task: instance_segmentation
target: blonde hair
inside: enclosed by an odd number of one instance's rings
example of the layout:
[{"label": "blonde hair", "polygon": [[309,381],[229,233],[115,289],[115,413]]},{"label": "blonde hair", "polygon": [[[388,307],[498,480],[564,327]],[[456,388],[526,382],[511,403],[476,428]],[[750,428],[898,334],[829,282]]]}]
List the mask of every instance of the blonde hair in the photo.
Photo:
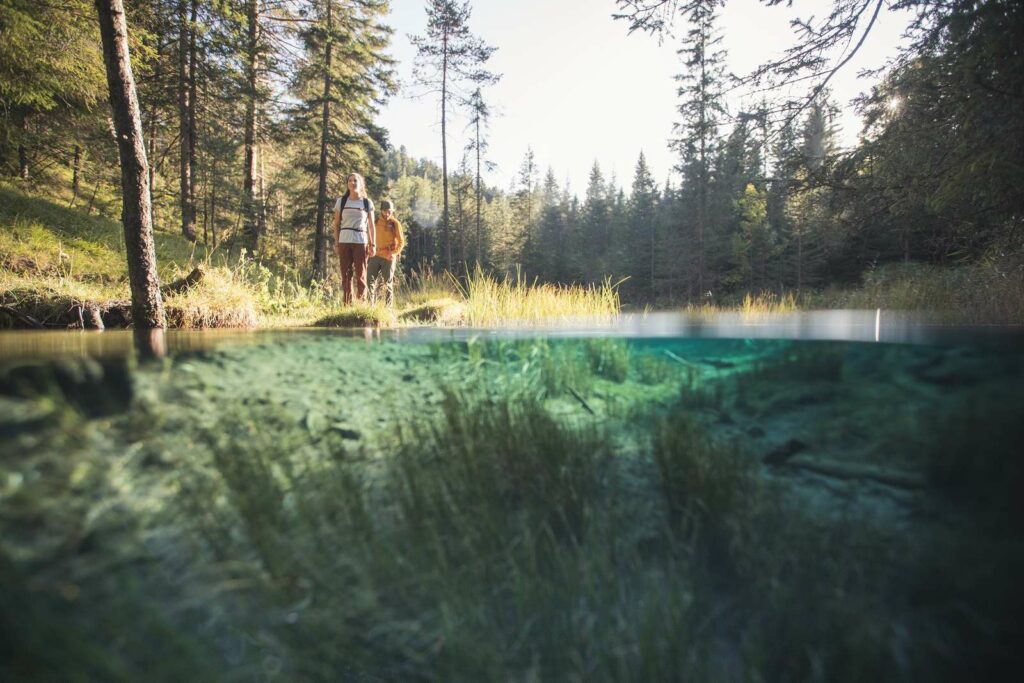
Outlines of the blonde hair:
[{"label": "blonde hair", "polygon": [[361,174],[353,172],[346,175],[346,189],[347,191],[348,180],[354,177],[356,180],[356,188],[360,195],[364,197],[368,196],[365,179]]}]

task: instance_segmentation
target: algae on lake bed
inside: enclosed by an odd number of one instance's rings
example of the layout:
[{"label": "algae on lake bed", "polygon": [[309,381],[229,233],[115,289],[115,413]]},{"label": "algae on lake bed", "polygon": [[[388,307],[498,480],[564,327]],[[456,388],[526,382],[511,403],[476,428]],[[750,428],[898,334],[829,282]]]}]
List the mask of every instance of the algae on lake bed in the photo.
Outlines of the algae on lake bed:
[{"label": "algae on lake bed", "polygon": [[1017,663],[1020,550],[1020,411],[1012,399],[1021,379],[1021,354],[966,349],[769,341],[480,339],[430,346],[301,336],[295,340],[184,355],[133,371],[130,407],[88,419],[65,400],[60,383],[12,384],[10,368],[0,376],[11,409],[0,426],[6,457],[0,467],[0,576],[4,584],[0,621],[5,648],[0,674],[18,680],[133,680],[140,677],[308,680],[661,680],[952,679]]}]

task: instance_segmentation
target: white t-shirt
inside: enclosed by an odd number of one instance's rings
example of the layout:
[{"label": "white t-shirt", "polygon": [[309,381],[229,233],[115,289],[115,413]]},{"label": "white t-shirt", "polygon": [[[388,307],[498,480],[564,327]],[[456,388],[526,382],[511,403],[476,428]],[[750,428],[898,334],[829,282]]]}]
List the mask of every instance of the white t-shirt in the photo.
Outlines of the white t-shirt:
[{"label": "white t-shirt", "polygon": [[[341,215],[338,243],[368,244],[367,226],[368,214],[365,208],[363,199],[349,197],[344,207],[341,206],[342,198],[337,199],[334,208],[335,212],[340,211]],[[367,199],[370,211],[375,211],[372,200]]]}]

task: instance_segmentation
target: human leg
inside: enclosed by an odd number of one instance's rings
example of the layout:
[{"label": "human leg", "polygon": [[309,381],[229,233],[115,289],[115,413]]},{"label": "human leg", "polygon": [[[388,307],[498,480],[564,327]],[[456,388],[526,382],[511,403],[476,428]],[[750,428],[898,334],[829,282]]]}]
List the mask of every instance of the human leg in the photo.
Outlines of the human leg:
[{"label": "human leg", "polygon": [[343,301],[345,305],[352,303],[352,287],[353,255],[352,244],[342,243],[339,257],[342,282]]},{"label": "human leg", "polygon": [[355,295],[357,300],[361,301],[365,299],[365,294],[367,285],[366,276],[366,245],[360,244],[353,244],[353,276],[355,280],[356,290]]},{"label": "human leg", "polygon": [[380,287],[380,280],[385,272],[386,264],[386,259],[376,256],[368,258],[367,265],[367,274],[366,274],[368,286],[369,300],[371,304],[376,302]]},{"label": "human leg", "polygon": [[385,302],[388,307],[394,306],[394,280],[396,265],[396,259],[386,259],[383,274],[385,293]]}]

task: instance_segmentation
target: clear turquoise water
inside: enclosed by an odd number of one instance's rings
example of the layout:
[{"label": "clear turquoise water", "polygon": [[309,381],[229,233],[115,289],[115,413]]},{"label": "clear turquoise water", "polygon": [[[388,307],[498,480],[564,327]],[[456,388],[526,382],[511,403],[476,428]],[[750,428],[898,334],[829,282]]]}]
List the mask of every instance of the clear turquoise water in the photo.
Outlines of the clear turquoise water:
[{"label": "clear turquoise water", "polygon": [[[779,318],[635,316],[615,326],[517,330],[320,331],[168,333],[154,343],[126,333],[0,334],[0,580],[1,674],[14,680],[127,680],[156,669],[166,676],[290,680],[695,680],[964,680],[1019,665],[1023,518],[1021,507],[1024,353],[1019,329],[942,327],[884,314],[849,312]],[[420,497],[407,498],[410,472],[422,483]],[[340,500],[360,499],[359,524]],[[474,470],[449,469],[458,455]]]}]

